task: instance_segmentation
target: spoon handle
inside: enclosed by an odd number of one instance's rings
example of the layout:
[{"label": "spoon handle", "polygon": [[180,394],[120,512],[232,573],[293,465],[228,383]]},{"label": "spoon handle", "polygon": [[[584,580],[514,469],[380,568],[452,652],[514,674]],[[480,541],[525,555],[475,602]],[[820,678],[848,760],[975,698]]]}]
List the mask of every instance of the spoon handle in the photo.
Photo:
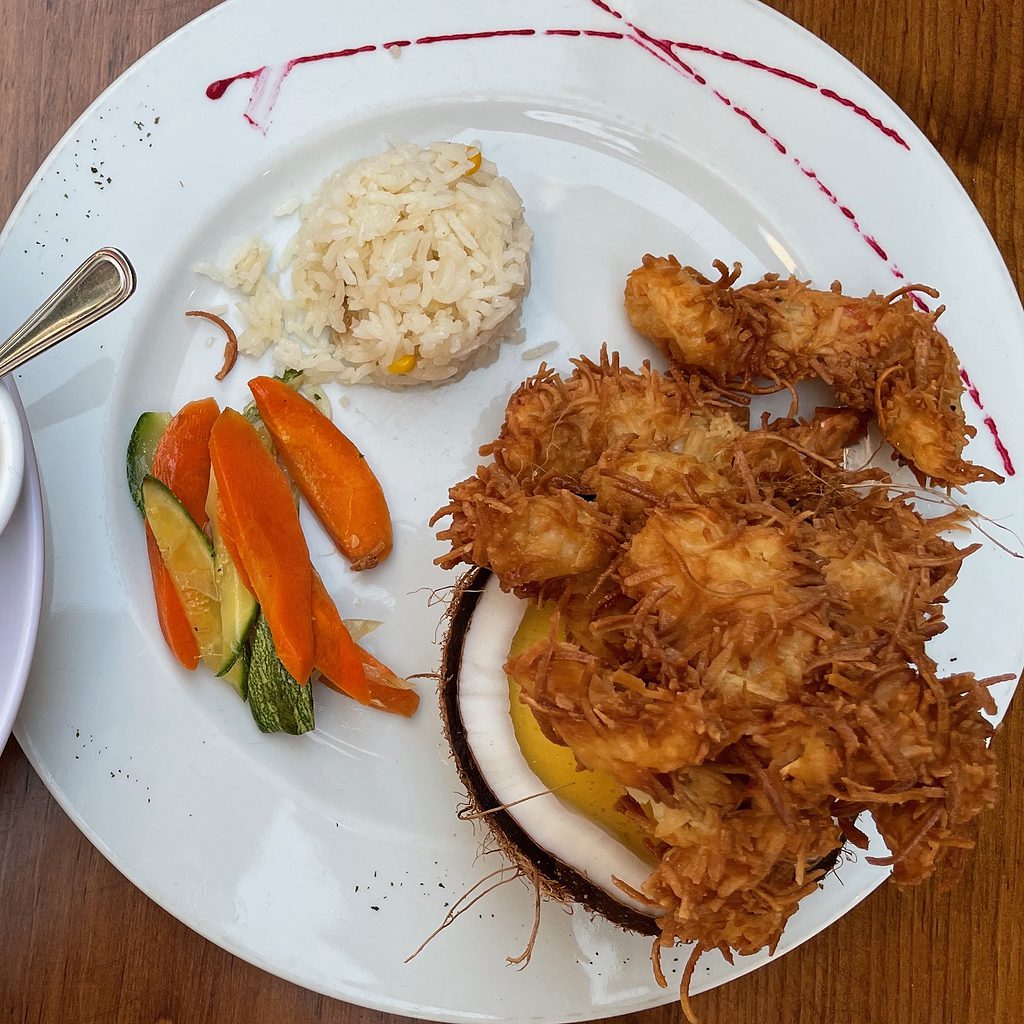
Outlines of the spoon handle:
[{"label": "spoon handle", "polygon": [[103,248],[89,256],[14,334],[0,345],[0,377],[10,372],[20,365],[106,315],[124,302],[135,291],[136,277],[134,269],[125,255],[117,249]]}]

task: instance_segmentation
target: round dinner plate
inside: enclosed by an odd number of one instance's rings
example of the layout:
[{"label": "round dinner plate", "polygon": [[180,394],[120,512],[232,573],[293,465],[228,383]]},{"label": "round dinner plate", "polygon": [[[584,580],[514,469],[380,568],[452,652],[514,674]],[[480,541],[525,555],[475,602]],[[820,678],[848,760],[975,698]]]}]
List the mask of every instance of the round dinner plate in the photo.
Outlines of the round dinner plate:
[{"label": "round dinner plate", "polygon": [[[396,550],[377,571],[353,575],[312,521],[306,523],[315,562],[346,615],[383,621],[366,643],[403,675],[438,669],[444,590],[454,580],[431,563],[444,550],[426,524],[451,484],[475,471],[477,446],[495,436],[508,395],[539,364],[530,349],[556,342],[544,358],[558,367],[606,342],[633,365],[652,353],[629,329],[621,303],[624,278],[645,252],[674,252],[687,263],[742,260],[746,277],[793,271],[825,287],[837,277],[852,294],[921,280],[940,288],[949,307],[941,320],[971,379],[972,459],[1006,473],[1006,484],[971,487],[966,500],[1006,528],[1019,524],[1024,429],[1016,383],[1024,378],[1022,311],[996,248],[968,198],[922,134],[875,86],[823,44],[767,8],[745,0],[624,2],[618,11],[598,0],[354,3],[325,0],[231,0],[177,33],[132,68],[89,109],[44,164],[7,226],[0,248],[0,285],[4,298],[42,296],[92,249],[121,246],[138,267],[139,294],[101,324],[27,366],[22,387],[44,477],[53,537],[53,591],[16,733],[46,784],[95,845],[140,888],[197,931],[251,962],[320,992],[379,1009],[439,1020],[570,1021],[627,1013],[675,998],[653,983],[646,940],[549,904],[528,970],[505,964],[526,944],[533,921],[533,892],[518,882],[497,889],[405,963],[463,891],[499,865],[479,852],[484,836],[456,816],[463,794],[444,742],[429,680],[416,718],[396,721],[318,687],[316,732],[301,738],[261,735],[231,689],[205,674],[181,672],[161,641],[153,611],[142,527],[125,488],[124,449],[137,415],[207,395],[241,408],[250,376],[269,367],[245,359],[219,384],[220,340],[183,311],[227,305],[231,297],[191,269],[199,261],[223,261],[251,233],[283,242],[296,223],[273,212],[337,167],[385,148],[389,139],[476,141],[522,194],[535,238],[522,341],[454,384],[395,393],[369,386],[330,390],[337,419],[377,468],[395,516]],[[1024,660],[1024,573],[1019,562],[990,542],[966,563],[949,605],[949,630],[932,646],[937,661],[984,675],[1019,671]],[[778,952],[792,948],[847,911],[886,877],[862,858],[847,860],[789,921]],[[716,953],[700,962],[693,991],[719,984],[767,962],[767,953],[726,964]],[[994,691],[1004,711],[1012,686]]]},{"label": "round dinner plate", "polygon": [[15,721],[29,672],[36,639],[43,592],[44,570],[44,532],[39,477],[23,408],[13,380],[0,378],[0,388],[7,388],[22,423],[25,440],[23,480],[16,506],[0,538],[0,752],[4,748]]}]

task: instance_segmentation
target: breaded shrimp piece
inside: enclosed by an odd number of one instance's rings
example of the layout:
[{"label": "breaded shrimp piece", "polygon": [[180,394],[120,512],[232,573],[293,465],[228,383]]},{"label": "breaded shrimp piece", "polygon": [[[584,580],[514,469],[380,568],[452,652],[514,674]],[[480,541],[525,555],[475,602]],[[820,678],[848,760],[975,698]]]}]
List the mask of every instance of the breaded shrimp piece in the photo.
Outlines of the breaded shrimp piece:
[{"label": "breaded shrimp piece", "polygon": [[799,477],[810,470],[820,474],[826,470],[835,470],[841,465],[844,449],[858,441],[866,431],[867,417],[863,412],[845,408],[818,408],[809,422],[799,422],[788,419],[776,420],[739,436],[733,448],[734,464],[738,473],[740,467],[735,464],[737,455],[741,455],[754,479],[761,480],[783,477]]},{"label": "breaded shrimp piece", "polygon": [[730,412],[709,409],[692,412],[688,417],[685,433],[669,444],[655,446],[648,442],[633,440],[605,451],[594,466],[581,476],[581,482],[586,492],[594,494],[598,507],[628,521],[640,520],[655,505],[682,501],[695,501],[730,488],[734,485],[726,472],[732,461],[734,446],[748,434]]},{"label": "breaded shrimp piece", "polygon": [[738,263],[730,273],[722,269],[721,279],[713,282],[681,266],[674,256],[664,257],[643,256],[642,266],[628,275],[625,291],[626,310],[633,327],[641,334],[653,341],[674,364],[705,370],[720,382],[746,378],[750,366],[760,366],[761,340],[744,321],[744,311],[736,301],[732,286],[741,273]]},{"label": "breaded shrimp piece", "polygon": [[834,387],[838,401],[853,408],[873,411],[883,436],[920,474],[939,483],[957,486],[981,480],[1000,481],[998,474],[963,461],[963,449],[976,431],[966,423],[962,407],[963,388],[956,355],[935,324],[944,307],[930,313],[917,309],[908,290],[857,297],[843,295],[837,282],[831,291],[816,290],[794,278],[782,279],[769,275],[762,281],[737,289],[737,298],[750,325],[765,323],[764,370],[791,382],[815,377]]},{"label": "breaded shrimp piece", "polygon": [[791,382],[815,378],[833,386],[839,402],[854,409],[873,412],[887,441],[920,475],[944,486],[959,486],[980,480],[1001,481],[995,472],[966,462],[961,455],[975,430],[967,424],[962,407],[963,387],[955,354],[935,323],[943,308],[931,314],[915,308],[910,290],[934,293],[921,287],[859,297],[843,295],[837,282],[831,291],[812,290],[806,282],[769,274],[761,281],[736,288],[740,267],[714,263],[720,277],[713,281],[692,268],[682,267],[674,257],[647,257],[628,277],[625,293],[626,310],[634,327],[651,340],[677,365],[705,370],[722,384],[746,385],[760,376]]},{"label": "breaded shrimp piece", "polygon": [[[700,850],[683,846],[670,848],[643,887],[644,894],[664,909],[662,946],[671,947],[678,941],[698,943],[701,950],[720,949],[730,957],[733,951],[748,956],[764,948],[773,951],[789,918],[796,910],[801,899],[816,890],[822,871],[804,870],[801,877],[798,867],[785,857],[767,865],[761,877],[748,882],[749,869],[735,879],[727,873],[721,886],[696,879],[691,854]],[[779,830],[777,820],[750,821],[753,815],[740,814],[730,830],[736,844],[761,842],[769,852],[787,846],[787,834]],[[827,821],[819,828],[814,823],[801,830],[800,837],[809,851],[819,852],[818,860],[838,846],[837,829]],[[767,831],[757,831],[761,824]]]},{"label": "breaded shrimp piece", "polygon": [[[779,298],[790,324],[774,309],[777,280],[738,290],[725,275],[719,285],[689,277],[694,321],[720,328],[731,314],[748,316],[747,351],[732,369],[721,347],[694,348],[720,376],[798,373],[805,358],[857,408],[820,409],[809,422],[783,418],[746,430],[746,410],[703,376],[625,370],[604,353],[599,364],[581,358],[567,379],[544,369],[513,396],[498,440],[481,450],[495,461],[450,490],[450,527],[438,536],[451,545],[438,564],[488,566],[504,588],[552,608],[552,633],[505,666],[547,737],[573,751],[579,766],[605,771],[624,788],[619,807],[639,824],[659,861],[641,893],[663,909],[661,944],[689,941],[727,955],[774,948],[790,915],[814,888],[841,835],[858,845],[857,815],[871,814],[888,846],[896,882],[914,885],[938,869],[955,873],[972,841],[973,821],[995,798],[988,684],[966,673],[942,679],[926,652],[926,641],[945,629],[943,602],[972,546],[958,549],[944,534],[964,523],[961,511],[926,520],[880,468],[845,472],[841,452],[861,435],[874,398],[909,380],[912,392],[887,426],[914,421],[929,391],[922,375],[945,373],[930,360],[937,333],[915,316],[879,297],[855,301],[790,282]],[[867,319],[855,329],[907,360],[877,374],[886,354],[869,346],[839,351],[848,330],[835,325],[860,310]],[[888,340],[892,317],[914,328],[908,349]],[[823,371],[811,353],[836,336]],[[935,448],[956,461],[960,450],[942,434]],[[853,365],[860,350],[873,353],[875,368]]]},{"label": "breaded shrimp piece", "polygon": [[552,581],[597,575],[612,558],[619,540],[611,521],[590,503],[563,489],[549,495],[529,495],[521,489],[516,481],[500,471],[481,469],[478,474],[450,489],[451,504],[434,517],[452,515],[452,524],[437,536],[452,543],[451,553],[436,560],[447,569],[461,563],[488,567],[494,572],[505,590],[536,594],[540,585]]},{"label": "breaded shrimp piece", "polygon": [[819,564],[831,609],[830,618],[844,646],[899,646],[903,650],[923,648],[924,641],[945,629],[941,613],[946,593],[955,581],[964,559],[977,547],[957,548],[942,532],[961,523],[958,516],[924,519],[906,500],[890,499],[877,487],[861,498],[854,489],[845,491],[846,500],[797,525],[797,545]]},{"label": "breaded shrimp piece", "polygon": [[649,512],[663,503],[693,502],[731,488],[732,482],[724,475],[722,467],[670,449],[653,449],[643,445],[630,445],[605,452],[595,466],[583,475],[582,482],[587,491],[593,493],[599,508],[630,523],[641,523]]},{"label": "breaded shrimp piece", "polygon": [[545,734],[550,740],[570,748],[580,764],[593,770],[605,770],[625,786],[661,791],[655,776],[701,763],[710,746],[719,742],[723,728],[705,706],[697,690],[674,692],[647,684],[623,670],[608,671],[586,650],[572,643],[541,642],[509,662],[505,670],[519,683],[522,700],[530,707]]},{"label": "breaded shrimp piece", "polygon": [[819,574],[796,559],[783,530],[774,525],[748,525],[717,507],[692,505],[653,513],[631,540],[620,570],[622,590],[637,601],[634,614],[648,656],[671,663],[698,665],[700,684],[721,696],[744,702],[753,697],[779,702],[803,682],[805,668],[820,638],[830,632],[816,612],[825,597]]},{"label": "breaded shrimp piece", "polygon": [[598,507],[629,522],[638,522],[655,508],[681,503],[693,503],[736,489],[748,489],[762,481],[804,475],[810,467],[820,473],[837,469],[845,447],[863,436],[865,415],[848,409],[818,409],[810,422],[776,420],[755,431],[744,431],[730,415],[715,410],[695,412],[690,417],[688,434],[668,447],[655,447],[636,441],[606,451],[580,479],[586,492],[594,494]]},{"label": "breaded shrimp piece", "polygon": [[[479,452],[491,456],[530,491],[539,481],[550,480],[576,488],[584,471],[596,463],[603,452],[620,442],[635,439],[646,445],[667,445],[690,437],[712,411],[732,418],[739,426],[746,426],[746,408],[700,381],[679,375],[655,373],[646,365],[638,373],[619,366],[617,353],[610,357],[603,348],[599,362],[578,358],[573,373],[565,378],[544,366],[511,396],[499,437]],[[703,412],[705,419],[690,423],[691,415]]]},{"label": "breaded shrimp piece", "polygon": [[844,817],[869,809],[892,854],[881,862],[892,864],[894,880],[901,885],[918,884],[943,866],[953,878],[962,867],[964,852],[973,846],[973,825],[977,814],[996,803],[996,762],[990,743],[993,728],[980,712],[994,710],[986,686],[995,680],[978,681],[969,672],[938,679],[932,664],[924,658],[919,669],[887,674],[853,721],[864,742],[846,761],[837,806]]}]

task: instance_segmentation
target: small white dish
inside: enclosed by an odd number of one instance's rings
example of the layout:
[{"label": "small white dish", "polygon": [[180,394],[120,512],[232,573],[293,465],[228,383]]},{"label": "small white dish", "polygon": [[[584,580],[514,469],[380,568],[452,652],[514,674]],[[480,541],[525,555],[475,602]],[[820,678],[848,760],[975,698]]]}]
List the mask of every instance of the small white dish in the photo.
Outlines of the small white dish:
[{"label": "small white dish", "polygon": [[0,403],[6,431],[8,415],[13,415],[15,431],[23,450],[21,488],[12,511],[5,516],[0,538],[0,752],[9,737],[22,700],[35,646],[41,606],[44,577],[44,536],[41,493],[33,446],[17,391],[11,379],[0,380]]},{"label": "small white dish", "polygon": [[5,386],[0,386],[0,534],[2,534],[11,518],[17,503],[24,477],[25,457],[25,445],[20,418],[12,396]]}]

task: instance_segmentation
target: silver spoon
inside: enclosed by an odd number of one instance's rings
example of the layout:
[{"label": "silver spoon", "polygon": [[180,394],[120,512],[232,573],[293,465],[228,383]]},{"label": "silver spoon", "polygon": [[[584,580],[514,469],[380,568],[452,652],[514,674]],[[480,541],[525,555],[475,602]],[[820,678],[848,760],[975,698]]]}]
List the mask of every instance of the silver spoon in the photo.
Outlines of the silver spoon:
[{"label": "silver spoon", "polygon": [[68,278],[0,347],[0,377],[110,313],[131,296],[136,286],[136,274],[127,257],[116,248],[103,248],[89,256]]}]

